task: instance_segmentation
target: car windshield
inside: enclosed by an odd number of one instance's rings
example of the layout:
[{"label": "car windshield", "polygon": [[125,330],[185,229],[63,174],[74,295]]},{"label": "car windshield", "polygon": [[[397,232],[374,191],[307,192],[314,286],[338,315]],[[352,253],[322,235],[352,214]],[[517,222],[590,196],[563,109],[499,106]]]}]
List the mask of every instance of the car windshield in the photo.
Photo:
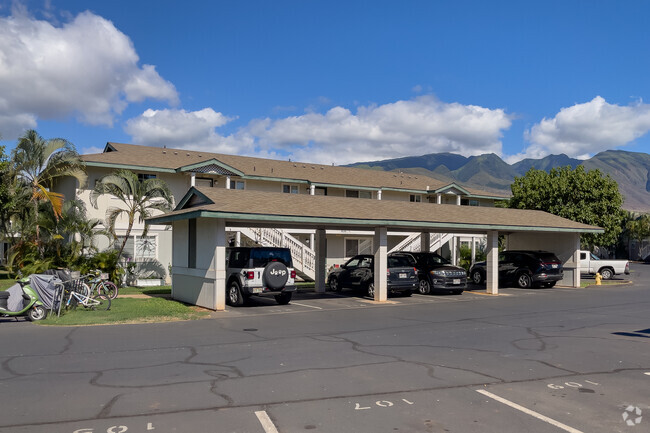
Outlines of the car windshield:
[{"label": "car windshield", "polygon": [[399,267],[413,267],[413,264],[409,258],[405,256],[389,256],[387,262],[387,266],[388,268]]},{"label": "car windshield", "polygon": [[274,249],[271,248],[267,249],[251,249],[251,256],[253,263],[253,267],[263,267],[269,262],[273,261],[277,261],[281,262],[287,266],[292,266],[292,263],[290,251],[287,249]]},{"label": "car windshield", "polygon": [[539,253],[538,256],[541,261],[546,262],[559,262],[559,259],[552,253]]},{"label": "car windshield", "polygon": [[427,260],[426,258],[427,264],[434,265],[439,265],[450,264],[450,261],[449,261],[442,257],[437,254],[427,254]]}]

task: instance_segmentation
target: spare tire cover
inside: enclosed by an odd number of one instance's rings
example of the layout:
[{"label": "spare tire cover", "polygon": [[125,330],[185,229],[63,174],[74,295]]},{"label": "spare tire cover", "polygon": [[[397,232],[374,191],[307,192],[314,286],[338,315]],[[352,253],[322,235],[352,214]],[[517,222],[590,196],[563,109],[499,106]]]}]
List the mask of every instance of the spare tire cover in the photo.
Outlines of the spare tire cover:
[{"label": "spare tire cover", "polygon": [[280,289],[284,287],[289,277],[289,273],[287,267],[281,262],[271,262],[266,265],[263,274],[263,281],[264,285],[272,289]]}]

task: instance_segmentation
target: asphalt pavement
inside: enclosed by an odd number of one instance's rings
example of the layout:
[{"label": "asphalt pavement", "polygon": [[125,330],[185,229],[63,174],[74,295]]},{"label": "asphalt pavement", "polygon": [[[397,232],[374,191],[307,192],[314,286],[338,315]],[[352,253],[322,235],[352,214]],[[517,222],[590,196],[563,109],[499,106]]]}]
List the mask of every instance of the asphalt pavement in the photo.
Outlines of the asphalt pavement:
[{"label": "asphalt pavement", "polygon": [[333,432],[650,432],[650,265],[633,264],[629,284],[584,288],[523,289],[506,288],[496,298],[476,289],[457,296],[421,296],[389,298],[389,303],[377,304],[366,298],[334,294],[301,293],[286,307],[262,300],[247,308],[229,309],[204,320],[153,324],[77,327],[45,327],[22,321],[0,320],[0,432],[124,433],[129,432],[250,432],[254,433]]}]

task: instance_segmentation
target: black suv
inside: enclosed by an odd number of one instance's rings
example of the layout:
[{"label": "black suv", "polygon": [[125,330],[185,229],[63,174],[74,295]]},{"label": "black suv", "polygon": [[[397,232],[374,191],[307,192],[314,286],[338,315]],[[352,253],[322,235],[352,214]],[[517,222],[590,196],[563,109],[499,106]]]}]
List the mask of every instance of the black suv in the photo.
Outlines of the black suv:
[{"label": "black suv", "polygon": [[452,265],[450,261],[435,253],[431,252],[396,252],[388,255],[394,257],[405,257],[411,260],[414,265],[417,269],[418,277],[418,289],[420,294],[429,294],[433,291],[443,293],[461,294],[467,287],[467,272],[461,267]]},{"label": "black suv", "polygon": [[[375,289],[374,284],[374,255],[358,255],[353,257],[344,264],[330,272],[328,276],[328,285],[331,290],[337,292],[344,288],[351,288],[360,290],[365,292],[369,297],[374,298]],[[410,296],[412,292],[417,286],[417,277],[415,268],[411,261],[404,257],[396,257],[388,256],[387,261],[387,288],[389,293],[401,293],[406,296]]]},{"label": "black suv", "polygon": [[[514,250],[500,252],[498,259],[498,277],[500,283],[515,283],[519,288],[542,287],[552,287],[559,281],[563,279],[563,266],[561,261],[556,257],[554,253],[545,251],[519,251]],[[481,284],[485,281],[486,275],[486,262],[480,262],[473,265],[470,270],[470,277],[473,282],[477,284]]]},{"label": "black suv", "polygon": [[242,306],[246,299],[254,295],[262,296],[267,295],[273,295],[279,304],[284,305],[289,303],[293,293],[296,289],[295,282],[296,273],[292,266],[291,254],[289,248],[263,247],[235,247],[226,249],[226,302],[232,306]]}]

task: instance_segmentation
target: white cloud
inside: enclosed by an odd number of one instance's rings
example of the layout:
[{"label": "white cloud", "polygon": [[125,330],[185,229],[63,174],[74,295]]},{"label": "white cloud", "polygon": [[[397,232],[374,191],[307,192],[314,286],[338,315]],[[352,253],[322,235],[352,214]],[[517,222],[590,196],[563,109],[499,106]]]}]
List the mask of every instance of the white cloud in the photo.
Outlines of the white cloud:
[{"label": "white cloud", "polygon": [[549,119],[545,118],[527,131],[525,135],[530,145],[523,153],[509,157],[507,161],[512,162],[525,158],[538,158],[551,154],[558,154],[563,153],[575,158],[587,158],[599,152],[626,145],[650,131],[650,105],[639,102],[628,106],[623,106],[607,103],[604,98],[598,96],[586,103],[577,104],[567,108],[562,108],[554,118]]},{"label": "white cloud", "polygon": [[81,13],[60,27],[28,16],[24,10],[16,8],[11,16],[0,18],[0,127],[4,139],[14,139],[25,128],[34,127],[37,119],[61,119],[72,115],[89,124],[111,126],[116,115],[120,114],[129,102],[141,101],[148,98],[164,100],[174,104],[178,103],[178,95],[173,85],[161,77],[151,65],[138,66],[139,59],[131,40],[106,19],[88,12]]},{"label": "white cloud", "polygon": [[274,120],[264,119],[252,121],[247,128],[247,132],[257,138],[261,149],[283,150],[297,160],[340,164],[440,152],[454,152],[466,155],[475,155],[491,152],[501,154],[501,141],[502,131],[510,127],[512,118],[501,109],[492,109],[476,106],[442,102],[429,95],[377,106],[360,107],[355,114],[348,109],[338,106],[328,110],[325,114],[314,113]]},{"label": "white cloud", "polygon": [[252,138],[243,133],[236,136],[230,136],[226,137],[218,134],[215,129],[224,125],[233,119],[215,111],[211,108],[206,108],[201,110],[193,112],[179,109],[147,110],[141,115],[126,122],[125,131],[132,136],[134,143],[152,146],[165,146],[178,148],[202,150],[220,153],[240,153],[244,150],[250,150],[254,144]]}]

